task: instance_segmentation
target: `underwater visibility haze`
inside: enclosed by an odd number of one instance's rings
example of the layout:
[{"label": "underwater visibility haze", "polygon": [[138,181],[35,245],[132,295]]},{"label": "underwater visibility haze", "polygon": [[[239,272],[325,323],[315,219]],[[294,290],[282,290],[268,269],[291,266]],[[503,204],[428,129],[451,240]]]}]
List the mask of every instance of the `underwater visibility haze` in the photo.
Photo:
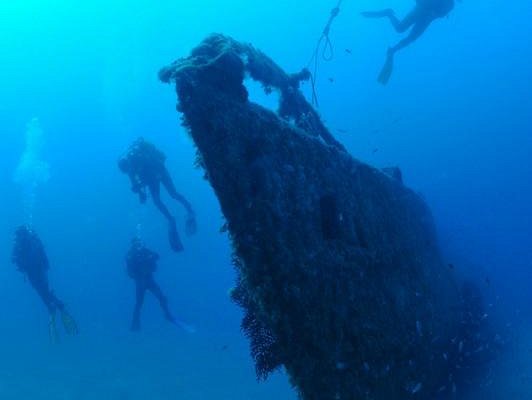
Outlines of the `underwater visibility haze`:
[{"label": "underwater visibility haze", "polygon": [[[2,192],[0,203],[0,399],[162,399],[272,399],[532,399],[532,126],[532,3],[460,0],[440,15],[422,8],[438,0],[318,1],[110,0],[106,1],[28,0],[0,3],[0,177]],[[403,48],[399,41],[409,35],[408,27],[421,35]]]}]

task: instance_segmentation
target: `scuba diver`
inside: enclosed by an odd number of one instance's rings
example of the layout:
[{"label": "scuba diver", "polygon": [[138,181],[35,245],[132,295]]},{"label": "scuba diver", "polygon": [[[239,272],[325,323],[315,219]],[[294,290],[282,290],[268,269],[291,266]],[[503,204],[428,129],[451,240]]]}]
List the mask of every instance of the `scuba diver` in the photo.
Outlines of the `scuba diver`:
[{"label": "scuba diver", "polygon": [[60,312],[62,322],[66,333],[73,336],[77,335],[79,331],[76,323],[72,316],[68,313],[64,304],[49,287],[48,277],[49,263],[44,247],[40,239],[33,229],[27,226],[21,226],[16,230],[15,237],[15,241],[12,256],[12,261],[25,276],[28,280],[47,308],[50,316],[49,327],[50,338],[54,343],[58,341],[58,336],[56,326],[56,311]]},{"label": "scuba diver", "polygon": [[393,71],[394,57],[396,53],[411,44],[418,39],[435,20],[445,17],[454,9],[454,0],[416,0],[416,4],[412,11],[402,20],[399,20],[392,9],[372,12],[363,12],[362,15],[368,18],[388,18],[395,30],[399,33],[403,33],[411,29],[407,37],[398,42],[395,46],[389,48],[387,54],[387,59],[378,79],[381,84],[386,85],[390,78]]},{"label": "scuba diver", "polygon": [[152,144],[146,141],[142,138],[138,138],[130,147],[126,155],[119,160],[118,165],[121,171],[129,176],[131,183],[131,189],[134,193],[138,194],[140,202],[144,204],[147,199],[146,187],[148,189],[154,203],[159,210],[165,217],[169,224],[169,239],[172,249],[177,252],[183,251],[183,246],[178,233],[175,219],[166,206],[161,200],[160,195],[160,186],[162,184],[170,196],[182,204],[188,212],[186,223],[187,234],[192,235],[196,232],[196,223],[195,214],[190,204],[182,195],[178,193],[167,169],[165,165],[166,156]]},{"label": "scuba diver", "polygon": [[131,331],[135,332],[140,331],[140,312],[143,304],[146,291],[150,291],[156,298],[159,302],[167,321],[184,329],[192,333],[193,328],[175,318],[169,310],[167,299],[158,285],[155,281],[153,275],[157,268],[157,263],[159,259],[159,255],[146,247],[140,239],[136,238],[132,240],[131,245],[126,257],[127,272],[130,278],[135,281],[136,289],[136,299],[131,327]]}]

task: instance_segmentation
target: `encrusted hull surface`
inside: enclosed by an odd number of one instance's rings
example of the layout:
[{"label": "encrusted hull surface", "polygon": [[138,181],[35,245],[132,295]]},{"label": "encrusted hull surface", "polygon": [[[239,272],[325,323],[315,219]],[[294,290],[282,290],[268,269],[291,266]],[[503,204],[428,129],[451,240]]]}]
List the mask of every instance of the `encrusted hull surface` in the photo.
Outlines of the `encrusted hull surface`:
[{"label": "encrusted hull surface", "polygon": [[[260,51],[221,35],[212,35],[189,56],[161,70],[160,79],[175,83],[179,100],[178,107],[198,149],[198,161],[218,197],[232,240],[239,279],[232,296],[245,310],[243,328],[249,338],[259,377],[265,377],[276,368],[285,367],[293,384],[304,400],[363,399],[431,399],[449,373],[448,361],[441,356],[457,333],[459,295],[449,271],[441,261],[432,216],[422,199],[396,179],[351,157],[326,129],[297,88],[305,73],[289,76]],[[266,90],[278,90],[281,95],[280,111],[274,113],[249,101],[243,81],[246,75],[262,82]]]}]

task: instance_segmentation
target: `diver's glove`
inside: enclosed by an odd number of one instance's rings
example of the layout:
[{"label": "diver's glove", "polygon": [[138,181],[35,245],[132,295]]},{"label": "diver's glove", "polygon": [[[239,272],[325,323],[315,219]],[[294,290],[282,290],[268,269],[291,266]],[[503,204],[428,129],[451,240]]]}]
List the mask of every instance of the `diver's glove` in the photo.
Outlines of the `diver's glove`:
[{"label": "diver's glove", "polygon": [[49,328],[48,326],[50,342],[53,344],[57,344],[59,341],[58,333],[57,331],[55,314],[51,314],[49,320]]},{"label": "diver's glove", "polygon": [[63,310],[62,312],[61,310],[61,317],[64,328],[66,333],[71,336],[77,336],[79,333],[78,325],[74,319],[67,311]]}]

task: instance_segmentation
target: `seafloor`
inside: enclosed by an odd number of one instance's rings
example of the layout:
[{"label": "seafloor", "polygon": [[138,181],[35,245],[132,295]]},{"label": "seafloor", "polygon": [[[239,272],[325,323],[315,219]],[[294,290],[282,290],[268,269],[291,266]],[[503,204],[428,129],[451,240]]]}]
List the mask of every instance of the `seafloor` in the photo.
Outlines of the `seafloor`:
[{"label": "seafloor", "polygon": [[83,335],[73,340],[66,340],[57,346],[49,344],[45,335],[28,332],[27,337],[3,338],[0,349],[4,362],[0,363],[0,399],[5,400],[148,400],[164,400],[177,399],[186,400],[223,399],[241,400],[296,399],[283,374],[276,374],[266,383],[258,383],[255,378],[253,365],[248,353],[248,343],[243,339],[225,338],[218,335],[206,336],[201,334],[189,335],[172,330],[164,323],[159,327],[146,328],[147,333],[112,335],[105,331]]},{"label": "seafloor", "polygon": [[[145,332],[135,336],[126,332],[119,335],[111,335],[105,330],[96,328],[90,335],[83,335],[71,341],[66,340],[58,346],[50,346],[45,335],[26,332],[13,338],[4,337],[0,345],[0,353],[4,362],[0,363],[0,400],[170,400],[174,399],[185,400],[293,400],[297,398],[283,374],[275,374],[266,382],[259,383],[255,380],[253,365],[248,353],[248,343],[237,335],[221,336],[215,333],[189,335],[173,331],[164,323],[159,326],[147,327]],[[532,371],[527,362],[532,354],[532,327],[518,331],[528,333],[515,337],[516,346],[509,350],[493,372],[493,380],[468,399],[459,395],[455,398],[462,400],[532,399]]]}]

